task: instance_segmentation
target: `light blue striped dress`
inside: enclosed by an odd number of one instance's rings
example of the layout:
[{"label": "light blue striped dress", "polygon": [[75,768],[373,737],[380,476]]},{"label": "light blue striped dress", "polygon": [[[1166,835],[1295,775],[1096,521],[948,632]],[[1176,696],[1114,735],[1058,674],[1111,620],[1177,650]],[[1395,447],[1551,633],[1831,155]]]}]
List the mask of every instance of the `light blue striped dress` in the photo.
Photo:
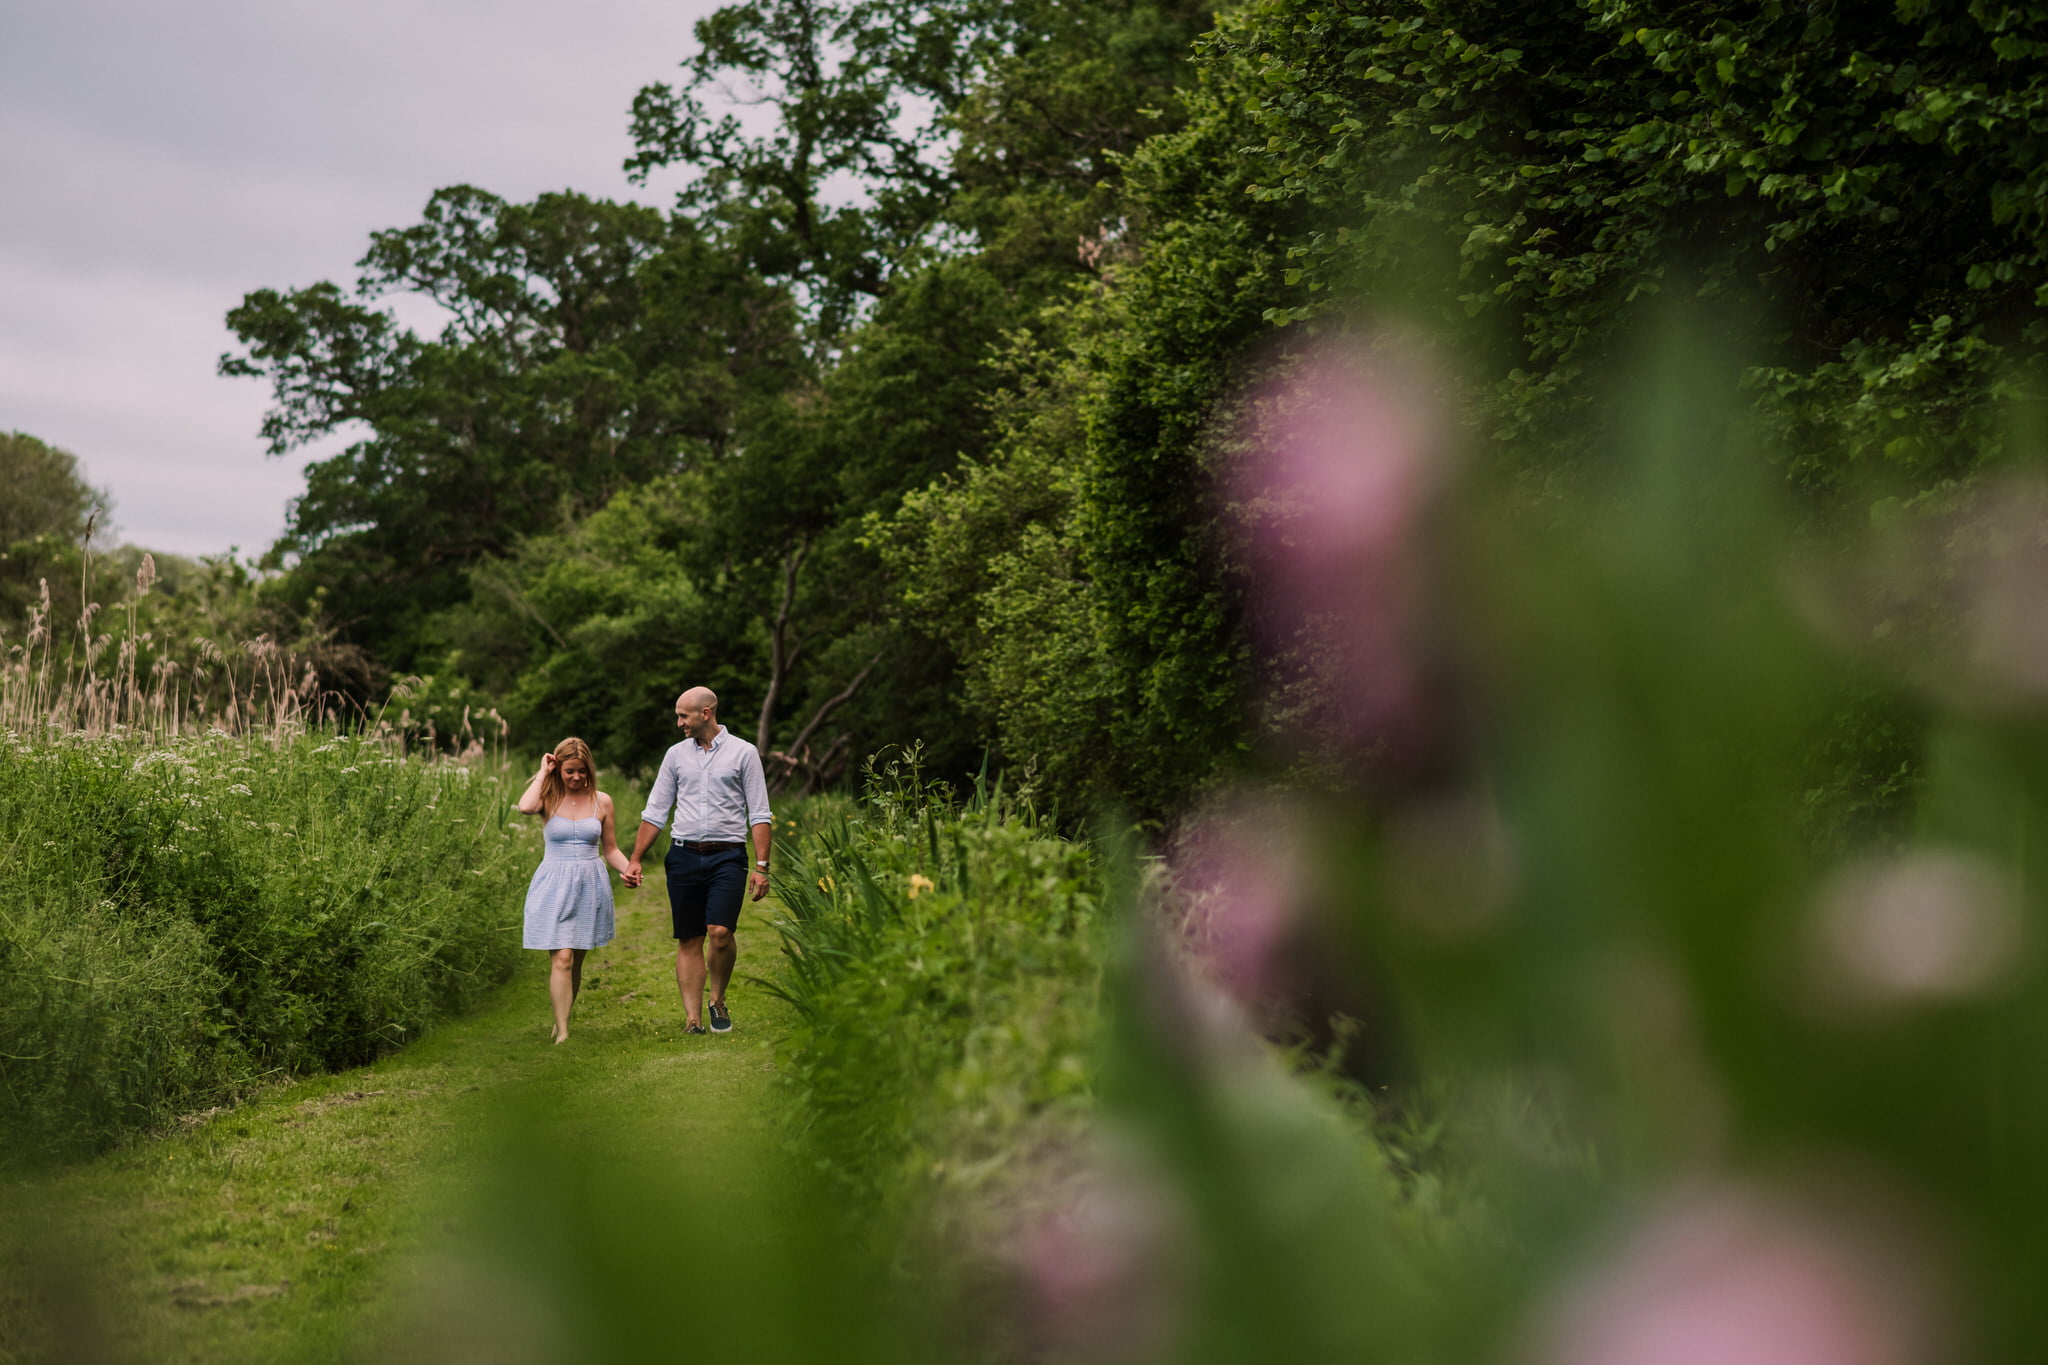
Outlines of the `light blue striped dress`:
[{"label": "light blue striped dress", "polygon": [[532,878],[525,904],[523,943],[527,949],[593,948],[609,943],[614,936],[614,908],[607,870],[600,851],[602,824],[600,818],[569,819],[556,814],[544,823],[545,856]]}]

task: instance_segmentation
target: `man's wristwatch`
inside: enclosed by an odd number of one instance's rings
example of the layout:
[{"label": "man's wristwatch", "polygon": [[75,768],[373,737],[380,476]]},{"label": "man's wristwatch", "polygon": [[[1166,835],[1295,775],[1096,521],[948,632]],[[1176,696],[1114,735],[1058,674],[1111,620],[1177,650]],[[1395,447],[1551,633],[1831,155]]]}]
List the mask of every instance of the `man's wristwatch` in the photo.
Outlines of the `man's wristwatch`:
[{"label": "man's wristwatch", "polygon": [[770,864],[765,860],[756,860],[754,866],[759,870],[764,872],[768,870]]}]

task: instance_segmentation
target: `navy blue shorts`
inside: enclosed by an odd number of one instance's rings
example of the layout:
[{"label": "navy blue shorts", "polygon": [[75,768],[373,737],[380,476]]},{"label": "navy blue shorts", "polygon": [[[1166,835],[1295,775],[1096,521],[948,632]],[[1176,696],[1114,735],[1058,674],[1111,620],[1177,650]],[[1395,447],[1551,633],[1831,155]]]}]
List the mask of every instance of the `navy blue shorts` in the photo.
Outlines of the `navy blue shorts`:
[{"label": "navy blue shorts", "polygon": [[704,937],[709,923],[735,929],[742,907],[747,879],[748,861],[744,846],[702,853],[687,849],[680,843],[672,843],[665,859],[666,885],[671,905],[674,938],[684,941]]}]

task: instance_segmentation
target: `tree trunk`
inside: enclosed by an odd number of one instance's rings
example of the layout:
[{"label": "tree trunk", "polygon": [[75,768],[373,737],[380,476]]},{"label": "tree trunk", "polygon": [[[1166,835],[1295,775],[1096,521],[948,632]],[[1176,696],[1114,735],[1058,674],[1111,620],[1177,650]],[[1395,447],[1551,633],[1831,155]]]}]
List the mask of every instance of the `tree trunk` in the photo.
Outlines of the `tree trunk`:
[{"label": "tree trunk", "polygon": [[794,651],[786,649],[786,639],[800,567],[808,549],[808,542],[800,543],[785,560],[783,590],[779,607],[769,631],[770,661],[769,680],[757,724],[756,749],[764,755],[770,752],[770,741],[775,710],[783,683],[794,661]]},{"label": "tree trunk", "polygon": [[788,751],[772,755],[783,766],[775,784],[777,790],[781,789],[800,772],[807,774],[807,784],[803,790],[809,791],[808,778],[822,769],[825,763],[844,742],[852,737],[843,733],[822,758],[814,762],[808,757],[807,746],[812,736],[827,718],[842,705],[855,697],[883,656],[879,650],[842,690],[821,704],[800,732]]}]

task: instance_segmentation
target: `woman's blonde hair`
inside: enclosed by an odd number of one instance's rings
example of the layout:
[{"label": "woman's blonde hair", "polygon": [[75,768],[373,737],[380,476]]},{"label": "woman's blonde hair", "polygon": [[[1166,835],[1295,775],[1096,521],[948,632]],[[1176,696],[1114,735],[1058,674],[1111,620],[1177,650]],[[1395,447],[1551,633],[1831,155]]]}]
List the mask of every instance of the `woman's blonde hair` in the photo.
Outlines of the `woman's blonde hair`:
[{"label": "woman's blonde hair", "polygon": [[587,743],[580,738],[572,736],[564,739],[555,746],[553,754],[557,761],[556,767],[543,780],[541,792],[542,812],[545,817],[551,817],[566,794],[566,786],[562,777],[562,767],[572,760],[580,760],[589,770],[592,794],[596,794],[596,771],[592,753]]}]

